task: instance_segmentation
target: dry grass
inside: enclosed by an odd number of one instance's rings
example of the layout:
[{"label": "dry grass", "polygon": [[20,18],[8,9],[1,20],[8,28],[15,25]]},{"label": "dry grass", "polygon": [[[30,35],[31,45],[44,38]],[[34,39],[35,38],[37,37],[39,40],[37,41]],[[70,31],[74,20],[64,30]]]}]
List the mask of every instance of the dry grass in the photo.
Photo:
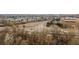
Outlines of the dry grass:
[{"label": "dry grass", "polygon": [[[1,31],[0,34],[0,44],[13,45],[45,45],[58,44],[63,44],[61,45],[68,44],[79,44],[79,40],[77,39],[73,36],[68,36],[66,35],[62,36],[64,35],[59,35],[61,31],[59,30],[62,28],[58,28],[56,25],[55,27],[53,26],[54,27],[50,29],[52,29],[50,32],[47,28],[46,30],[46,27],[42,29],[44,30],[40,32],[39,31],[35,31],[31,32],[23,30],[26,28],[28,28],[29,24],[28,26],[23,24],[24,25],[16,26],[18,25],[13,25],[10,27],[6,27],[5,30]],[[68,34],[75,34],[73,32],[69,32]],[[40,31],[41,29],[43,27],[40,27],[40,29],[38,28]],[[55,33],[55,34],[52,33],[56,32]],[[36,27],[35,23],[34,24]],[[63,33],[66,34],[68,33]]]}]

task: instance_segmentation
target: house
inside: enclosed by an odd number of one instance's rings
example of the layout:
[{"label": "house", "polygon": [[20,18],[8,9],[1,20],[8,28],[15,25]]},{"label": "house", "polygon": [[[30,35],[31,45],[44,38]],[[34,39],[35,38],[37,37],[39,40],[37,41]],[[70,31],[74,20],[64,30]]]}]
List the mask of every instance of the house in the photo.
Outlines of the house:
[{"label": "house", "polygon": [[62,16],[64,17],[60,17],[60,22],[66,27],[79,27],[79,17],[69,16]]}]

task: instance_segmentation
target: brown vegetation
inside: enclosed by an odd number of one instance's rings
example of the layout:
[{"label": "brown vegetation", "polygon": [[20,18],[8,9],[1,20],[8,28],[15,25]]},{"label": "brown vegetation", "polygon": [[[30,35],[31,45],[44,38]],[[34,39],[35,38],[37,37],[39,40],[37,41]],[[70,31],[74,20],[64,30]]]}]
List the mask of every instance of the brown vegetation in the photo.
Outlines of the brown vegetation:
[{"label": "brown vegetation", "polygon": [[[24,25],[22,25],[22,27],[17,26],[19,25],[11,25],[11,27],[6,27],[5,30],[1,31],[0,34],[0,44],[11,45],[54,45],[52,44],[56,45],[55,44],[59,45],[63,44],[61,45],[70,44],[79,44],[79,41],[76,39],[75,38],[75,33],[70,31],[71,32],[65,33],[66,32],[60,33],[62,32],[60,28],[59,30],[58,27],[53,27],[52,31],[51,32],[44,29],[44,31],[39,32],[35,31],[31,32],[26,31],[23,29],[28,28]],[[74,34],[73,36],[70,34]]]}]

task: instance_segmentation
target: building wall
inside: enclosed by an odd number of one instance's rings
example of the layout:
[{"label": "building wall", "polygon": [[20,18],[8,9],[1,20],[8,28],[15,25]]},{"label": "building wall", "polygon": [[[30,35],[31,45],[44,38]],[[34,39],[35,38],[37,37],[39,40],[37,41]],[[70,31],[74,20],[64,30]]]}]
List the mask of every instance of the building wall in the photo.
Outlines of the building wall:
[{"label": "building wall", "polygon": [[75,26],[79,27],[79,18],[78,17],[76,18],[71,19],[67,19],[64,17],[60,17],[60,22],[65,26],[71,27]]}]

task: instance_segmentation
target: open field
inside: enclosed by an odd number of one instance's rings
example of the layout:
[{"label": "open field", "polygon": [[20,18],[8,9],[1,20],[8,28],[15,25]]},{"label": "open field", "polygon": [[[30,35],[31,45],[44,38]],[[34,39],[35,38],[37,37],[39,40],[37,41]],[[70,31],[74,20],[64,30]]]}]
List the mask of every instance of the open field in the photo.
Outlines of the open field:
[{"label": "open field", "polygon": [[77,17],[73,15],[72,16],[68,16],[56,15],[55,16],[51,15],[45,15],[39,16],[35,15],[37,16],[33,15],[27,16],[26,15],[24,16],[20,15],[22,16],[1,16],[0,19],[1,20],[0,23],[0,44],[7,45],[67,45],[71,44],[71,45],[75,44],[79,44],[79,28],[78,24],[79,26],[78,22],[79,18],[77,15]]},{"label": "open field", "polygon": [[[38,44],[42,45],[57,44],[79,44],[79,36],[77,35],[76,37],[75,32],[76,31],[78,31],[76,29],[70,30],[72,29],[63,29],[57,26],[58,25],[53,25],[49,27],[46,27],[46,25],[48,21],[44,21],[42,22],[33,22],[25,24],[14,25],[10,26],[0,27],[0,44],[4,44],[15,45],[21,45],[19,44],[24,45],[28,45],[26,44],[31,45],[40,45]],[[75,35],[70,35],[73,34]]]},{"label": "open field", "polygon": [[[34,22],[34,23],[20,24],[20,25],[5,26],[5,27],[1,27],[1,29],[0,29],[1,32],[0,34],[2,35],[0,37],[1,37],[1,39],[0,39],[1,41],[0,42],[4,42],[0,44],[16,44],[11,42],[15,42],[15,40],[17,41],[18,40],[18,42],[19,42],[19,40],[22,40],[24,42],[28,41],[28,38],[29,40],[34,40],[35,39],[36,41],[38,41],[38,39],[41,39],[39,40],[40,43],[38,43],[37,42],[35,43],[33,42],[33,44],[45,44],[41,42],[41,41],[44,41],[45,38],[46,38],[46,35],[47,35],[47,31],[49,31],[50,29],[46,27],[46,23],[47,23],[47,21],[44,21],[44,22]],[[17,35],[15,36],[16,38],[15,39],[12,39],[15,33]],[[27,44],[27,43],[21,43],[21,44]],[[4,38],[2,38],[2,36],[4,35]],[[32,44],[32,42],[28,44]],[[19,44],[19,43],[16,43]],[[43,32],[45,32],[43,33]],[[24,37],[26,37],[24,38]],[[42,40],[40,41],[40,40]],[[50,35],[51,36],[51,35]],[[11,36],[11,37],[10,37]],[[18,36],[19,36],[19,37]]]}]

